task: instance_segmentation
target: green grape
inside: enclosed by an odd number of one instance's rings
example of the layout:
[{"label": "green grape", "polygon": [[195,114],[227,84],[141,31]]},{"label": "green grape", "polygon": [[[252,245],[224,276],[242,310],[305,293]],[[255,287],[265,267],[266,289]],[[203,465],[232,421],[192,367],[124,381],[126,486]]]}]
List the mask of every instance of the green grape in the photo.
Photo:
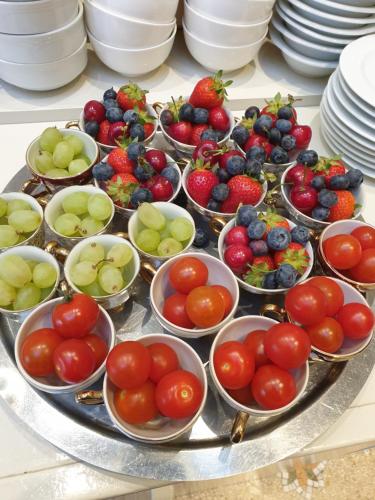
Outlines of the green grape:
[{"label": "green grape", "polygon": [[137,212],[140,220],[147,228],[152,229],[157,231],[161,231],[165,227],[166,223],[166,219],[162,213],[150,203],[144,203],[139,206]]},{"label": "green grape", "polygon": [[44,130],[39,140],[39,144],[42,150],[49,151],[47,152],[53,153],[56,146],[59,142],[63,140],[63,138],[62,134],[58,131],[56,127],[48,127],[48,128]]},{"label": "green grape", "polygon": [[19,210],[12,213],[8,218],[9,225],[10,225],[19,233],[31,233],[35,231],[39,227],[41,223],[41,218],[39,214],[35,211],[29,210]]},{"label": "green grape", "polygon": [[63,169],[53,168],[53,169],[48,171],[48,177],[53,178],[68,177],[70,176],[69,172],[65,169]]},{"label": "green grape", "polygon": [[17,288],[21,288],[31,281],[32,277],[32,273],[28,265],[25,260],[21,257],[17,255],[6,255],[1,259],[0,270],[0,278],[7,282],[10,285]]},{"label": "green grape", "polygon": [[51,153],[47,151],[39,151],[35,158],[35,166],[36,168],[40,173],[45,174],[50,170],[54,168],[53,158]]},{"label": "green grape", "polygon": [[17,244],[19,244],[24,241],[26,241],[29,237],[29,235],[19,234],[18,240]]},{"label": "green grape", "polygon": [[38,263],[37,261],[31,260],[25,260],[25,261],[29,267],[32,272],[33,272],[34,269]]},{"label": "green grape", "polygon": [[103,221],[108,219],[112,213],[112,204],[108,196],[100,194],[94,194],[89,197],[88,204],[88,211],[91,217],[97,220]]},{"label": "green grape", "polygon": [[13,199],[8,202],[7,209],[7,214],[8,216],[12,214],[14,212],[22,210],[32,210],[32,208],[29,203],[24,200],[20,199]]},{"label": "green grape", "polygon": [[82,237],[83,236],[90,236],[96,234],[101,231],[104,227],[104,224],[100,221],[88,216],[83,219],[80,224],[79,231]]},{"label": "green grape", "polygon": [[54,286],[42,289],[41,288],[41,293],[40,302],[44,301],[51,293],[54,287],[52,287]]},{"label": "green grape", "polygon": [[161,256],[171,256],[176,254],[182,251],[183,249],[183,245],[178,241],[172,238],[167,238],[163,240],[162,240],[159,245],[157,251],[158,249],[158,254]]},{"label": "green grape", "polygon": [[53,156],[53,160],[55,167],[62,169],[67,169],[74,156],[74,150],[72,146],[68,143],[66,141],[62,141],[57,144],[54,151]]},{"label": "green grape", "polygon": [[19,289],[15,300],[13,306],[15,310],[21,310],[28,309],[36,305],[40,302],[41,295],[41,291],[36,285],[32,283],[27,283],[24,287]]},{"label": "green grape", "polygon": [[143,251],[149,253],[154,251],[157,249],[160,242],[160,236],[158,232],[152,229],[143,229],[138,235],[136,239],[136,243],[139,248]]},{"label": "green grape", "polygon": [[80,290],[84,293],[91,296],[95,297],[104,296],[108,294],[102,289],[102,288],[96,279],[91,285],[85,286],[80,287]]},{"label": "green grape", "polygon": [[171,221],[169,221],[167,220],[165,227],[160,231],[159,232],[161,241],[167,238],[171,237],[170,226]]},{"label": "green grape", "polygon": [[7,217],[5,216],[1,217],[0,218],[0,225],[8,225]]},{"label": "green grape", "polygon": [[84,154],[79,154],[74,157],[74,159],[80,159],[85,161],[88,167],[92,162],[88,156]]},{"label": "green grape", "polygon": [[97,271],[96,267],[92,262],[88,261],[82,261],[72,266],[70,273],[70,277],[73,283],[77,286],[85,286],[89,285],[94,282],[97,276]]},{"label": "green grape", "polygon": [[85,161],[81,159],[73,159],[70,163],[68,169],[70,175],[77,175],[85,171],[88,167]]},{"label": "green grape", "polygon": [[70,194],[65,197],[62,203],[62,205],[64,212],[77,215],[84,215],[87,211],[89,195],[83,191],[78,191]]},{"label": "green grape", "polygon": [[97,264],[105,259],[105,250],[103,246],[99,244],[95,243],[90,243],[85,246],[81,251],[80,256],[80,261],[89,261],[95,264]]},{"label": "green grape", "polygon": [[44,288],[48,288],[55,284],[57,277],[57,272],[55,268],[49,263],[45,262],[41,262],[36,265],[33,271],[33,281],[35,285],[39,288],[43,289]]},{"label": "green grape", "polygon": [[74,155],[78,155],[82,153],[83,149],[83,143],[77,136],[73,135],[65,135],[63,139],[65,141],[70,144],[73,148],[74,152]]},{"label": "green grape", "polygon": [[190,220],[189,220],[184,217],[177,217],[170,223],[170,230],[173,238],[174,238],[178,241],[183,241],[188,240],[192,237],[194,233],[194,229],[193,225]]},{"label": "green grape", "polygon": [[124,286],[124,282],[123,277],[121,271],[117,268],[110,264],[105,264],[100,270],[98,274],[98,279],[99,283],[103,290],[109,294],[118,293]]},{"label": "green grape", "polygon": [[2,307],[6,307],[13,303],[15,299],[17,294],[16,289],[3,280],[0,280],[0,306]]},{"label": "green grape", "polygon": [[7,211],[7,201],[2,198],[0,198],[0,217],[4,217],[6,215]]},{"label": "green grape", "polygon": [[118,268],[122,267],[126,265],[131,261],[133,257],[133,253],[131,249],[128,245],[121,243],[115,245],[107,252],[107,260],[111,262],[111,264]]},{"label": "green grape", "polygon": [[0,248],[4,248],[8,247],[13,246],[19,241],[19,236],[16,231],[12,226],[6,225],[0,225]]},{"label": "green grape", "polygon": [[68,213],[70,214],[63,214],[58,217],[55,221],[54,225],[54,229],[59,233],[64,236],[72,236],[76,233],[79,228],[81,221],[76,215]]}]

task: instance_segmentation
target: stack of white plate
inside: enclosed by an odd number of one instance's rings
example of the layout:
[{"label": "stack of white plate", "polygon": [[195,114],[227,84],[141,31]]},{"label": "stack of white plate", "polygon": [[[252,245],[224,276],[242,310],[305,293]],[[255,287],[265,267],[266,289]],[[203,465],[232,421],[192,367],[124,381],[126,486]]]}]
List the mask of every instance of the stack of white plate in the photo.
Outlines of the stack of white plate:
[{"label": "stack of white plate", "polygon": [[274,16],[271,22],[270,36],[274,44],[280,48],[287,63],[297,72],[306,76],[319,77],[330,74],[337,66],[340,54],[347,44],[362,36],[375,33],[375,0],[277,0]]},{"label": "stack of white plate", "polygon": [[375,178],[375,35],[369,35],[356,40],[347,46],[342,52],[338,68],[331,76],[324,93],[320,108],[321,114],[321,133],[327,144],[334,154],[340,154],[348,166],[361,169],[365,175]]}]

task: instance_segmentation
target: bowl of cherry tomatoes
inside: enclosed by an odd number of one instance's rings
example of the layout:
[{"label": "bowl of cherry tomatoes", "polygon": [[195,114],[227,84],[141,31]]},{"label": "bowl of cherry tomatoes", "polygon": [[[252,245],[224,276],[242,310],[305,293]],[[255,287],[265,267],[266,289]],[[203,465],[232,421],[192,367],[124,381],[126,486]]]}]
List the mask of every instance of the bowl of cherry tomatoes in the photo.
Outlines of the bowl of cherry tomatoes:
[{"label": "bowl of cherry tomatoes", "polygon": [[90,297],[83,294],[75,294],[71,297],[54,299],[42,304],[32,312],[22,324],[17,335],[15,343],[15,356],[18,369],[26,380],[34,387],[42,391],[54,394],[63,394],[72,393],[89,387],[101,377],[105,370],[105,360],[108,352],[115,344],[115,330],[112,321],[107,312]]},{"label": "bowl of cherry tomatoes", "polygon": [[158,321],[166,330],[180,337],[187,338],[197,338],[212,334],[218,331],[233,318],[237,308],[239,299],[239,289],[236,279],[228,267],[215,257],[205,253],[195,252],[177,256],[164,263],[157,271],[151,283],[150,291],[151,305]]}]

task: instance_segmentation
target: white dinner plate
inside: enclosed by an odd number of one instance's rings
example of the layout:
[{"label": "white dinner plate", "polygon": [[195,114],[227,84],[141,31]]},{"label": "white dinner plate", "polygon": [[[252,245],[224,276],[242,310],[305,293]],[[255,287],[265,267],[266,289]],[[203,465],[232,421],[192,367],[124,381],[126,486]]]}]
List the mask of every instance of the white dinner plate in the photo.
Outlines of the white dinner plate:
[{"label": "white dinner plate", "polygon": [[341,87],[344,91],[347,96],[351,99],[351,101],[358,103],[358,104],[361,108],[365,112],[371,117],[374,117],[375,113],[375,107],[373,107],[358,96],[352,91],[345,81],[341,73],[339,65],[337,69],[337,70]]}]

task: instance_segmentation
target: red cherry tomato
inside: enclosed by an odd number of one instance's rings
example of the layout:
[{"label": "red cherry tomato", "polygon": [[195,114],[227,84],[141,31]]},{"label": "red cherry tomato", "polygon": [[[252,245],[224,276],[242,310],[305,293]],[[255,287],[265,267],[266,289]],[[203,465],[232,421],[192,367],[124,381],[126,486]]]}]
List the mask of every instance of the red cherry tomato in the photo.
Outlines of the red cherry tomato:
[{"label": "red cherry tomato", "polygon": [[352,302],[344,305],[339,311],[337,315],[337,321],[341,324],[345,336],[354,340],[366,338],[371,332],[374,326],[374,315],[371,309],[364,304]]},{"label": "red cherry tomato", "polygon": [[170,267],[169,278],[171,284],[175,289],[177,291],[184,294],[188,294],[192,290],[197,287],[205,285],[207,283],[208,275],[208,268],[202,261],[194,257],[183,257],[178,260]]},{"label": "red cherry tomato", "polygon": [[318,322],[326,316],[326,310],[325,308],[326,300],[323,292],[318,288],[309,284],[301,284],[303,285],[298,285],[292,288],[287,292],[285,300],[285,308],[289,315],[292,321],[305,325],[310,325]]},{"label": "red cherry tomato", "polygon": [[99,317],[99,307],[93,298],[87,295],[77,293],[72,296],[72,299],[57,305],[52,312],[52,322],[54,327],[61,336],[68,338],[80,338],[90,333],[90,332],[95,326]]},{"label": "red cherry tomato", "polygon": [[327,316],[334,316],[337,312],[344,304],[344,295],[342,290],[340,286],[334,280],[324,276],[316,276],[309,280],[309,285],[315,286],[320,289],[323,293],[325,297],[326,311]]},{"label": "red cherry tomato", "polygon": [[227,288],[221,285],[212,285],[211,287],[219,292],[224,301],[225,307],[224,317],[226,317],[231,311],[233,307],[233,299],[231,294]]},{"label": "red cherry tomato", "polygon": [[312,344],[314,346],[322,351],[329,353],[336,353],[342,346],[344,339],[344,335],[343,330],[339,322],[333,318],[330,317],[326,317],[318,323],[310,326],[306,328]]},{"label": "red cherry tomato", "polygon": [[198,410],[202,402],[204,393],[202,384],[196,375],[188,371],[182,370],[178,370],[168,374],[161,379],[157,385],[155,395],[156,404],[159,411],[162,415],[175,419],[180,419],[193,416]]},{"label": "red cherry tomato", "polygon": [[155,399],[155,385],[149,380],[148,380],[138,387],[131,389],[117,389],[114,394],[114,406],[120,418],[130,424],[142,424],[154,419],[158,414]]},{"label": "red cherry tomato", "polygon": [[148,345],[148,349],[152,357],[151,369],[149,377],[153,382],[157,383],[163,377],[172,371],[176,371],[179,367],[179,361],[176,353],[171,347],[163,343],[159,342]]},{"label": "red cherry tomato", "polygon": [[82,339],[92,350],[94,354],[96,362],[94,367],[97,368],[102,364],[106,357],[108,352],[108,347],[105,341],[98,335],[94,334],[91,334],[86,336]]},{"label": "red cherry tomato", "polygon": [[59,378],[65,382],[71,384],[80,382],[88,378],[94,371],[96,362],[94,354],[92,350],[87,343],[80,339],[68,339],[59,344],[56,348],[53,355],[53,359],[55,371]]},{"label": "red cherry tomato", "polygon": [[36,330],[26,337],[21,348],[20,359],[23,367],[27,373],[35,377],[41,377],[50,375],[54,373],[53,354],[58,345],[64,340],[53,328],[44,328],[42,329]]},{"label": "red cherry tomato", "polygon": [[267,410],[272,410],[284,407],[290,403],[296,397],[297,391],[295,381],[292,375],[288,372],[274,365],[269,364],[260,367],[256,372],[253,378],[251,386],[253,396],[257,403],[263,408]]},{"label": "red cherry tomato", "polygon": [[107,357],[106,368],[108,376],[114,385],[122,389],[132,389],[138,387],[146,382],[150,374],[152,361],[151,355],[148,349],[138,341],[124,341],[113,348]]},{"label": "red cherry tomato", "polygon": [[361,226],[354,229],[351,233],[351,235],[355,237],[360,243],[362,250],[365,250],[369,248],[375,248],[375,228],[374,228],[370,226]]},{"label": "red cherry tomato", "polygon": [[254,356],[250,353],[244,344],[236,341],[227,341],[217,347],[214,354],[214,367],[217,378],[223,387],[227,389],[241,389],[249,384],[254,374],[255,366]]},{"label": "red cherry tomato", "polygon": [[359,263],[349,271],[350,277],[356,281],[364,283],[375,283],[375,248],[370,248],[363,251],[361,259]]},{"label": "red cherry tomato", "polygon": [[311,351],[311,343],[308,335],[305,330],[298,326],[290,323],[279,323],[270,328],[266,333],[264,341],[265,353],[270,360],[279,367],[287,370],[301,367],[307,360]]},{"label": "red cherry tomato", "polygon": [[254,404],[254,399],[252,395],[251,387],[252,386],[248,385],[240,389],[228,390],[227,389],[228,394],[236,401],[245,406],[249,406],[253,404]]},{"label": "red cherry tomato", "polygon": [[199,328],[209,328],[218,324],[224,318],[225,308],[225,304],[220,292],[209,286],[200,286],[191,291],[188,296],[186,302],[186,312],[191,321]]},{"label": "red cherry tomato", "polygon": [[250,353],[254,356],[256,369],[257,368],[262,365],[269,363],[269,360],[265,353],[264,343],[265,335],[267,331],[265,330],[254,330],[248,334],[244,341],[244,344]]},{"label": "red cherry tomato", "polygon": [[358,240],[353,236],[349,234],[341,234],[329,238],[323,242],[323,248],[325,256],[330,264],[335,268],[339,270],[347,270],[357,265],[361,259],[362,253],[362,249]]},{"label": "red cherry tomato", "polygon": [[190,329],[194,328],[194,325],[188,316],[186,310],[186,305],[187,295],[176,293],[167,298],[164,303],[163,311],[163,315],[167,320],[176,325],[180,327]]}]

